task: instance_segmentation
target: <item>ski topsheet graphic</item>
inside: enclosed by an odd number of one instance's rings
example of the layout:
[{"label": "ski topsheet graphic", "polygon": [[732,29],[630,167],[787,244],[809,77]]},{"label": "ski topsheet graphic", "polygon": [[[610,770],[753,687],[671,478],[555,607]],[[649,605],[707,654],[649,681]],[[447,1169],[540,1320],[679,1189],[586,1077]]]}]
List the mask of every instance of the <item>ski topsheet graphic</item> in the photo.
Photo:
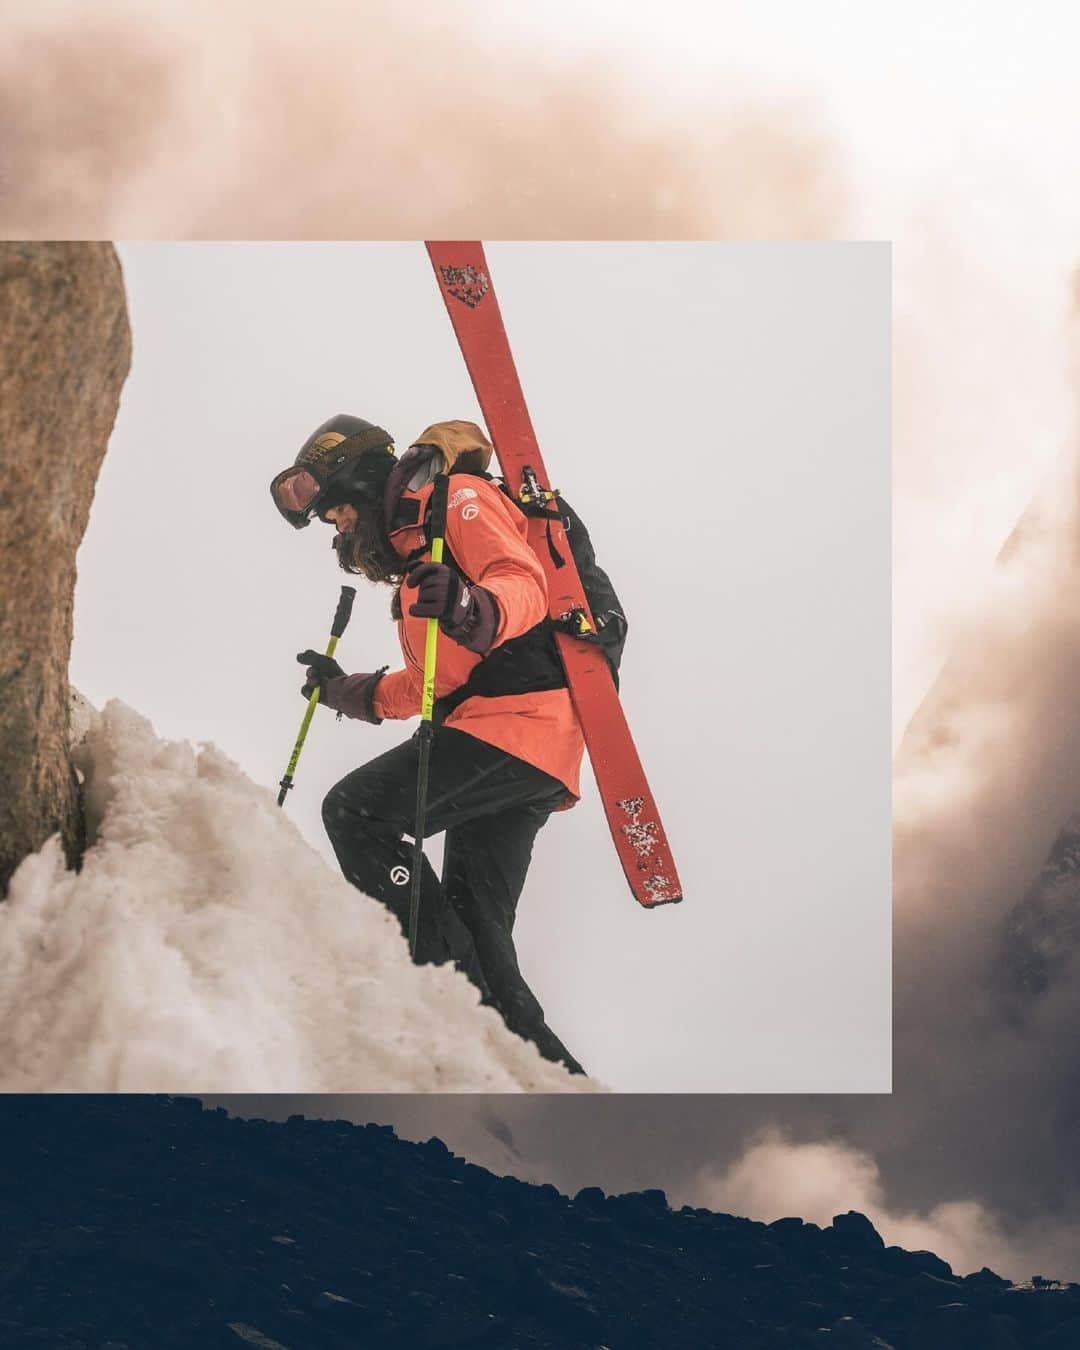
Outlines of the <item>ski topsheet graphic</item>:
[{"label": "ski topsheet graphic", "polygon": [[[683,899],[673,858],[606,660],[599,645],[575,635],[592,632],[593,618],[560,521],[554,513],[529,517],[529,540],[544,566],[549,589],[550,617],[559,625],[556,640],[618,855],[635,898],[646,908]],[[553,501],[549,481],[526,405],[480,242],[427,242],[427,248],[505,480],[518,499],[530,507],[542,508]]]}]

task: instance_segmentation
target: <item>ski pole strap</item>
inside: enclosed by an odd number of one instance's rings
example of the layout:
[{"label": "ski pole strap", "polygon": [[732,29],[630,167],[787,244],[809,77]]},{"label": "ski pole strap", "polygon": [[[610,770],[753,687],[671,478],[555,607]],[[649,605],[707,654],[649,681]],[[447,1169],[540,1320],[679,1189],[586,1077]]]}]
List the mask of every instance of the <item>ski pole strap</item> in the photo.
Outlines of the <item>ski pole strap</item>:
[{"label": "ski pole strap", "polygon": [[[431,514],[431,555],[433,563],[442,563],[445,536],[449,479],[446,474],[438,474],[434,480]],[[421,713],[422,722],[430,723],[432,719],[435,694],[437,644],[439,628],[437,619],[432,618],[427,621]]]},{"label": "ski pole strap", "polygon": [[[287,793],[293,787],[293,777],[319,697],[319,689],[317,684],[308,699],[308,703],[301,725],[285,774],[280,782],[277,803],[279,807],[284,805]],[[325,653],[328,658],[333,656],[339,639],[348,624],[356,592],[354,587],[342,586]]]},{"label": "ski pole strap", "polygon": [[430,525],[433,551],[437,544],[441,555],[446,532],[449,479],[447,474],[442,473],[435,476],[431,502]]}]

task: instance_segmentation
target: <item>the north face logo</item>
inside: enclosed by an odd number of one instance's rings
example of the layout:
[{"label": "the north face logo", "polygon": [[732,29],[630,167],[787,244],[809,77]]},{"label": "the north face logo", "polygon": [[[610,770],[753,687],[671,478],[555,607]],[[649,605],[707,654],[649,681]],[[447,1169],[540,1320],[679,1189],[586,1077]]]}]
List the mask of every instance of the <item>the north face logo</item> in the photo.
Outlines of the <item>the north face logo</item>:
[{"label": "the north face logo", "polygon": [[298,462],[306,464],[317,464],[326,459],[330,452],[346,439],[343,434],[335,432],[326,432],[317,438],[298,458]]},{"label": "the north face logo", "polygon": [[448,292],[471,308],[477,307],[488,292],[490,287],[489,279],[482,270],[471,265],[463,267],[443,266],[440,269],[444,284]]}]

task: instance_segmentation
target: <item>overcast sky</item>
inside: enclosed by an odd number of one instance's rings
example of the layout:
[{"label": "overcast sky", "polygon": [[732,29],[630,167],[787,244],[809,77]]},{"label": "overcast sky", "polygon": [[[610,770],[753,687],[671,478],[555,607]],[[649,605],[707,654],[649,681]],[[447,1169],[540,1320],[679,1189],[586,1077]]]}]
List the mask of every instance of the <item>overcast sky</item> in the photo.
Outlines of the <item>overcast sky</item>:
[{"label": "overcast sky", "polygon": [[[578,809],[556,817],[540,836],[516,931],[522,964],[559,1034],[594,1074],[621,1090],[887,1091],[889,1084],[888,696],[889,252],[886,245],[546,245],[494,245],[488,255],[550,475],[585,519],[630,617],[624,700],[681,869],[687,902],[646,913],[628,896],[591,782]],[[403,448],[431,420],[479,415],[421,244],[144,244],[122,246],[136,353],[79,559],[72,680],[97,704],[116,696],[148,715],[163,736],[212,741],[268,787],[281,777],[303,711],[295,652],[324,644],[341,582],[325,526],[292,532],[273,511],[267,485],[318,422],[346,410],[386,425]],[[347,771],[410,733],[401,723],[373,728],[317,716],[287,809],[331,862],[318,813],[324,791]],[[337,654],[349,671],[398,662],[386,591],[361,583],[353,620]]]}]

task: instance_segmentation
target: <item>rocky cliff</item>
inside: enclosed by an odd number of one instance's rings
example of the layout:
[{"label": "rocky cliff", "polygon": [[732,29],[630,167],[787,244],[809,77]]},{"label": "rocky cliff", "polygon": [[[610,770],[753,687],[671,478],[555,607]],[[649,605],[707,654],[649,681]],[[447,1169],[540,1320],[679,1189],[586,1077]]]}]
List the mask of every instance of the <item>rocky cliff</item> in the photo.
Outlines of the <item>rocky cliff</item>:
[{"label": "rocky cliff", "polygon": [[19,862],[59,830],[70,863],[77,863],[84,843],[77,780],[68,758],[69,689],[68,673],[77,551],[86,527],[95,484],[130,362],[131,340],[119,262],[111,244],[0,242],[0,896]]}]

